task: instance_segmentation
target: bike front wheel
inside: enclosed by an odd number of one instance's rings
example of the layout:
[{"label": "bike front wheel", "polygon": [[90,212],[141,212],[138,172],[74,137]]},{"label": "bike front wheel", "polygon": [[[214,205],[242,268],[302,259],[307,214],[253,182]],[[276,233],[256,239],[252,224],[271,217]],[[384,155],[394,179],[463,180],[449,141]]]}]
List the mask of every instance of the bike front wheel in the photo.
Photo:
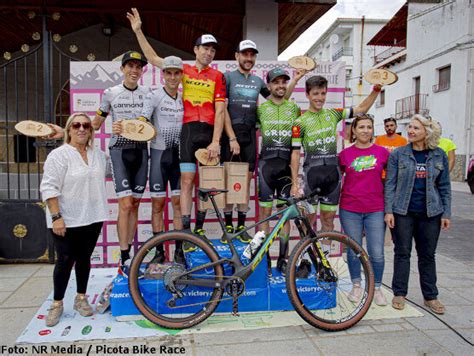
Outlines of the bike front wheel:
[{"label": "bike front wheel", "polygon": [[[154,236],[142,245],[134,257],[130,267],[129,276],[129,287],[131,296],[136,306],[146,319],[160,326],[170,329],[180,329],[189,328],[200,323],[209,317],[217,307],[223,295],[223,288],[216,288],[214,281],[222,284],[224,272],[221,264],[208,264],[218,261],[219,257],[210,243],[192,234],[173,231]],[[202,286],[202,281],[208,282]]]},{"label": "bike front wheel", "polygon": [[[286,284],[289,298],[294,308],[301,317],[312,326],[329,331],[338,331],[348,329],[361,320],[368,310],[372,302],[374,291],[374,277],[372,268],[367,254],[362,247],[346,235],[336,232],[321,232],[314,238],[305,238],[297,244],[290,255],[287,270]],[[350,257],[353,266],[360,266],[361,291],[355,297],[351,294],[352,284],[347,261]],[[326,257],[326,261],[321,260],[318,253],[320,247]],[[324,266],[325,262],[329,264]]]}]

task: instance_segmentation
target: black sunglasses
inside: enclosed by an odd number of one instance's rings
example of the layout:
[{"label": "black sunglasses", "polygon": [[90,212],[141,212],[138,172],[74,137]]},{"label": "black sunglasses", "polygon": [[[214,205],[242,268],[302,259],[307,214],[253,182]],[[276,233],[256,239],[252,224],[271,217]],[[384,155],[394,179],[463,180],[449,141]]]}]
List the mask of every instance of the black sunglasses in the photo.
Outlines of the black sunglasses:
[{"label": "black sunglasses", "polygon": [[82,123],[80,122],[73,122],[71,125],[72,128],[77,130],[80,129],[81,125],[85,130],[87,130],[91,128],[91,123],[87,122]]}]

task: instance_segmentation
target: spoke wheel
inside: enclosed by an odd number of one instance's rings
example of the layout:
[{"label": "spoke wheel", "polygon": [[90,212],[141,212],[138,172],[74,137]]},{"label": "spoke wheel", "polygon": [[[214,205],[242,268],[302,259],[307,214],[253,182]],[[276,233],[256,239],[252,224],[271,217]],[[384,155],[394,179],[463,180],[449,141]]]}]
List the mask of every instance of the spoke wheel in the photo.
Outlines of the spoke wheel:
[{"label": "spoke wheel", "polygon": [[[189,328],[200,323],[209,317],[217,307],[223,295],[223,288],[216,288],[212,286],[198,286],[185,283],[202,280],[223,282],[223,267],[219,264],[187,273],[207,263],[218,261],[219,257],[213,247],[206,241],[194,235],[181,232],[168,232],[153,237],[143,244],[134,257],[130,267],[129,278],[129,287],[131,296],[138,310],[150,321],[165,328],[174,329],[180,329]],[[177,246],[182,246],[183,254]],[[162,252],[157,254],[157,250]]]},{"label": "spoke wheel", "polygon": [[[301,240],[294,248],[289,259],[286,284],[289,298],[297,313],[307,322],[315,327],[329,331],[337,331],[349,328],[361,320],[368,310],[372,302],[374,291],[374,277],[372,268],[367,254],[362,247],[346,235],[335,232],[322,232],[315,238]],[[353,298],[350,294],[352,285],[347,262],[347,257],[361,264],[361,289],[360,298]],[[324,274],[325,269],[319,267],[321,263],[316,252],[316,241],[320,242],[322,249],[327,251],[326,258],[331,267],[332,273],[335,278],[331,281],[331,276]]]}]

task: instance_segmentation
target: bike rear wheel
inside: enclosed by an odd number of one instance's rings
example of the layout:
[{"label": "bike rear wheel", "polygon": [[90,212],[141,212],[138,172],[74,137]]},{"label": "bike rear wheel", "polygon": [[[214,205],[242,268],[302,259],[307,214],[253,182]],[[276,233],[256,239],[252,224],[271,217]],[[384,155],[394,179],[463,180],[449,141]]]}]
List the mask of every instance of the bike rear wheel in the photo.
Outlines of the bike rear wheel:
[{"label": "bike rear wheel", "polygon": [[[367,254],[362,247],[346,235],[336,232],[321,232],[314,238],[307,238],[300,241],[293,250],[289,258],[286,283],[289,299],[299,315],[312,326],[329,331],[338,331],[348,329],[361,320],[368,310],[372,302],[374,291],[374,277],[372,268]],[[347,251],[352,251],[354,257],[361,263],[361,282],[362,292],[359,300],[349,299],[349,294],[352,288],[352,284],[347,263]],[[330,251],[325,253],[334,277],[332,282],[330,275],[323,276],[325,269],[321,267],[321,261],[317,252],[316,241],[320,242],[321,246],[330,244]]]},{"label": "bike rear wheel", "polygon": [[[168,232],[153,237],[142,245],[134,257],[130,267],[129,276],[129,287],[131,296],[136,306],[146,319],[165,328],[174,329],[180,329],[189,328],[200,323],[209,317],[217,307],[223,295],[223,288],[217,288],[211,284],[204,286],[191,285],[182,281],[197,282],[204,279],[208,281],[223,281],[223,270],[222,265],[218,264],[201,269],[199,267],[208,263],[218,261],[219,257],[210,243],[194,235],[181,232]],[[157,247],[164,252],[159,259],[155,259]],[[175,248],[181,245],[185,251],[183,255]]]}]

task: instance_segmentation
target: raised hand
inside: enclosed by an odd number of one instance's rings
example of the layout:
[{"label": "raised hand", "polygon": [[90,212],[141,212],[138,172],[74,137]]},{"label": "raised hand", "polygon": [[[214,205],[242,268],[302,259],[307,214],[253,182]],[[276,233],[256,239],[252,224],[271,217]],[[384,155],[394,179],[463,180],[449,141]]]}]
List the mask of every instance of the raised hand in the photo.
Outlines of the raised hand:
[{"label": "raised hand", "polygon": [[294,77],[295,80],[298,81],[308,73],[309,73],[309,71],[305,69],[297,69],[297,70]]},{"label": "raised hand", "polygon": [[141,29],[142,23],[138,10],[135,8],[131,8],[132,13],[127,12],[127,17],[130,22],[132,30],[136,33],[140,31]]}]

